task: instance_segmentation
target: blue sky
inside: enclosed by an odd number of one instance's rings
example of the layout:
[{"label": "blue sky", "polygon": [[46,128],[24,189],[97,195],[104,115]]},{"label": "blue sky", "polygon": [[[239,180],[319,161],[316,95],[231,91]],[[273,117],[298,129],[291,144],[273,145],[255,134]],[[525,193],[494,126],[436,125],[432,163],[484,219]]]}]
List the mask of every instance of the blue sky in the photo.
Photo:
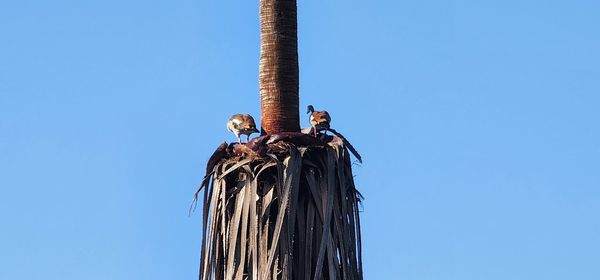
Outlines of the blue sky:
[{"label": "blue sky", "polygon": [[[355,167],[356,181],[365,198],[363,217],[365,279],[462,280],[600,279],[600,57],[600,2],[589,0],[555,1],[510,0],[498,1],[412,1],[299,0],[299,43],[302,107],[311,103],[332,113],[334,127],[345,134],[364,156],[364,165]],[[25,0],[0,2],[0,279],[196,279],[198,264],[201,228],[199,215],[187,216],[188,206],[209,155],[220,142],[235,140],[224,128],[230,114],[244,111],[259,116],[258,77],[259,35],[257,1],[64,1]]]}]

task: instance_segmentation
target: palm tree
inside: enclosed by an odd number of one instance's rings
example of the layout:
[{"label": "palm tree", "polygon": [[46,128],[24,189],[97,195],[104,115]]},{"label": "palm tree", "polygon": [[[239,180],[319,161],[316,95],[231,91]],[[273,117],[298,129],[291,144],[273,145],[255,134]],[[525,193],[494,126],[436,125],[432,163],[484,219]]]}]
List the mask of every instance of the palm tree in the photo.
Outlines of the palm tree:
[{"label": "palm tree", "polygon": [[360,195],[354,185],[348,144],[343,137],[322,137],[318,139],[310,135],[300,133],[299,115],[296,0],[260,0],[261,44],[260,71],[261,122],[263,136],[253,139],[247,144],[221,144],[209,161],[204,179],[196,195],[203,189],[203,234],[199,280],[223,279],[282,280],[336,279],[351,280],[362,280],[361,244],[359,210]]}]

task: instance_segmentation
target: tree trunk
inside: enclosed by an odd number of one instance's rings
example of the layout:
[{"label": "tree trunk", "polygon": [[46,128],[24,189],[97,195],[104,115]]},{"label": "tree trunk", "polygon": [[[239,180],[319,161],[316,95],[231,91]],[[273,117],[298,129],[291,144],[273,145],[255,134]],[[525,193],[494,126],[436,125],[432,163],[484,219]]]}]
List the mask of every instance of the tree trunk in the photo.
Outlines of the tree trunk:
[{"label": "tree trunk", "polygon": [[282,132],[296,132],[300,130],[299,121],[299,86],[297,36],[297,11],[296,0],[260,0],[261,53],[260,58],[259,74],[261,105],[261,126],[264,134],[270,134]]}]

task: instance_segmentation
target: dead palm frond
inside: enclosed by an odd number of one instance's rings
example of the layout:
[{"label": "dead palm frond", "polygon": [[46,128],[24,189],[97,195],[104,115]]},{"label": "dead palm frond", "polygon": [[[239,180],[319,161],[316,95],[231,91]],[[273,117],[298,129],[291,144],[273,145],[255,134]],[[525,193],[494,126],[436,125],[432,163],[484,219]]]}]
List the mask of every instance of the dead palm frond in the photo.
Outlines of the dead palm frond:
[{"label": "dead palm frond", "polygon": [[297,145],[308,138],[294,134],[280,134],[255,139],[247,145],[219,146],[217,159],[212,158],[201,188],[204,188],[203,207],[203,234],[200,279],[236,279],[270,280],[299,279],[303,280],[326,279],[362,280],[361,244],[359,210],[360,196],[354,185],[349,152],[343,141],[336,137],[329,143],[317,141],[311,144]]}]

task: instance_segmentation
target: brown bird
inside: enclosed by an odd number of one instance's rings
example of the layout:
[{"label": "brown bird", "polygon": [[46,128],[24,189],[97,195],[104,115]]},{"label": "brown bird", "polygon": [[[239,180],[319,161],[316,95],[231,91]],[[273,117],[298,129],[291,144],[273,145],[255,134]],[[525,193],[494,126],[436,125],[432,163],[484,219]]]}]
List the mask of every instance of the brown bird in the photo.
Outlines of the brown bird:
[{"label": "brown bird", "polygon": [[227,129],[233,132],[237,138],[239,143],[241,144],[241,139],[240,135],[243,134],[247,136],[247,141],[249,140],[249,136],[253,133],[257,133],[260,131],[256,127],[255,121],[251,115],[247,114],[234,114],[227,123]]},{"label": "brown bird", "polygon": [[315,111],[313,106],[309,104],[308,108],[308,112],[310,115],[309,119],[310,123],[313,128],[314,136],[316,137],[318,132],[322,130],[325,130],[330,128],[331,117],[327,111]]}]

